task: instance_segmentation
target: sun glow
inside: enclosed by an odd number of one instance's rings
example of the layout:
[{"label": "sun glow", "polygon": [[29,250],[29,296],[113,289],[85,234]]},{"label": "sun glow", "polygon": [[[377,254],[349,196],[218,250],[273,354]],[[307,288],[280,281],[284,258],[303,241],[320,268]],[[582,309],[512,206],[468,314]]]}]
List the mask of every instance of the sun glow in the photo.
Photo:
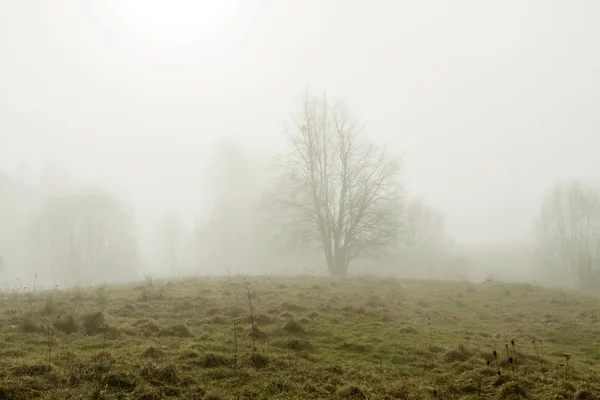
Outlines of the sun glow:
[{"label": "sun glow", "polygon": [[237,4],[237,0],[222,0],[216,1],[196,0],[125,0],[117,2],[118,11],[129,33],[150,44],[171,46],[184,45],[194,42],[205,40],[222,28],[232,14]]}]

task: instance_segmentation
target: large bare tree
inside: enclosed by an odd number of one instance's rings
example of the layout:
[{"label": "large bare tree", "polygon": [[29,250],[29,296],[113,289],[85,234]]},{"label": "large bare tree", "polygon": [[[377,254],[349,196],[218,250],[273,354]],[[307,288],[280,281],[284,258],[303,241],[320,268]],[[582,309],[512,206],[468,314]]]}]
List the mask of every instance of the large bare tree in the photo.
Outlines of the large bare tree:
[{"label": "large bare tree", "polygon": [[273,190],[268,192],[267,203],[274,222],[281,227],[293,246],[299,248],[305,245],[315,245],[323,251],[330,276],[343,276],[347,274],[349,264],[359,257],[379,257],[393,249],[402,227],[403,189],[399,179],[401,161],[399,157],[390,157],[385,150],[371,143],[366,136],[363,125],[359,124],[341,101],[331,105],[325,99],[306,95],[293,125],[285,131],[289,150],[277,161],[281,173]]}]

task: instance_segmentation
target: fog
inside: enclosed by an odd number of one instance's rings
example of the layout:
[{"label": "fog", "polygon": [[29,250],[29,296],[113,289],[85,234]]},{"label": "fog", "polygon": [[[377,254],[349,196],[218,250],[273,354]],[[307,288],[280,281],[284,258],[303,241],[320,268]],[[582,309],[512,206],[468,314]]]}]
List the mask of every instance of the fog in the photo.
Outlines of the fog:
[{"label": "fog", "polygon": [[[600,184],[600,163],[596,154],[600,144],[600,53],[597,49],[600,27],[596,21],[600,6],[597,2],[519,1],[498,2],[464,1],[288,1],[156,1],[76,0],[57,2],[0,1],[0,174],[29,188],[28,203],[7,188],[1,194],[0,247],[6,279],[29,279],[45,262],[32,263],[29,231],[46,195],[67,185],[101,188],[130,210],[139,247],[140,268],[159,274],[285,273],[289,265],[317,273],[324,264],[318,252],[290,261],[290,253],[262,233],[261,221],[254,206],[272,181],[271,158],[286,148],[283,131],[300,106],[305,92],[344,100],[364,126],[370,139],[403,158],[401,177],[408,199],[420,198],[443,215],[444,230],[458,252],[470,259],[468,272],[458,273],[478,280],[487,277],[535,280],[527,251],[517,260],[503,261],[492,249],[526,247],[535,241],[534,222],[550,189],[559,182],[574,180]],[[361,260],[354,271],[372,272],[378,268]],[[43,171],[55,171],[52,179],[39,180]],[[210,240],[200,234],[208,230],[213,233]]]}]

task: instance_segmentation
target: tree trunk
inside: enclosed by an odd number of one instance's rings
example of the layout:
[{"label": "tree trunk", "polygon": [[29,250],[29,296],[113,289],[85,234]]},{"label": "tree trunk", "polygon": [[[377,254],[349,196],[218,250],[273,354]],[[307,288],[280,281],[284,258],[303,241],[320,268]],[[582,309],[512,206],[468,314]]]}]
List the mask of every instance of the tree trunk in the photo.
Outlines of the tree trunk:
[{"label": "tree trunk", "polygon": [[344,249],[336,249],[334,256],[331,259],[330,263],[328,259],[328,270],[330,278],[342,278],[347,276],[348,272],[348,266],[349,264],[345,255]]}]

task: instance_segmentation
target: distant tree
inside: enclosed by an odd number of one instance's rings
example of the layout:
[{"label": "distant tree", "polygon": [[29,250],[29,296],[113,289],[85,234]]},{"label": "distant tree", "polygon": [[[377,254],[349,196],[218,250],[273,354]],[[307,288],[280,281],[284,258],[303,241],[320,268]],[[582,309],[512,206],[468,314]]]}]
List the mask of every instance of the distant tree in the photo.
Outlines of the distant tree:
[{"label": "distant tree", "polygon": [[83,282],[87,281],[120,280],[135,277],[139,264],[138,244],[134,232],[133,215],[108,194],[95,191],[86,193],[68,195],[48,199],[38,216],[34,226],[35,252],[40,258],[39,262],[50,267],[52,278],[63,279],[54,283],[61,283],[65,280],[71,283],[78,281]]},{"label": "distant tree", "polygon": [[567,272],[576,278],[577,282],[582,289],[591,290],[600,290],[600,192],[597,188],[576,181],[557,184],[549,193],[543,202],[540,214],[535,223],[537,235],[537,259],[548,272]]},{"label": "distant tree", "polygon": [[403,234],[402,247],[409,249],[436,249],[445,246],[448,240],[446,230],[444,217],[441,211],[427,205],[422,198],[415,198],[407,203],[405,215],[405,222]]},{"label": "distant tree", "polygon": [[[417,269],[420,277],[431,277],[442,274],[446,275],[464,269],[460,264],[461,257],[455,255],[450,256],[451,242],[446,230],[444,217],[441,211],[427,205],[422,198],[415,198],[408,202],[405,211],[404,227],[401,240],[399,245],[400,267],[409,270]],[[448,269],[448,271],[440,271],[441,268]]]},{"label": "distant tree", "polygon": [[27,182],[20,177],[0,171],[0,252],[5,260],[3,277],[11,281],[24,278],[30,274],[28,268],[31,264],[30,249],[27,244],[27,240],[33,217],[39,206],[39,191],[37,186]]},{"label": "distant tree", "polygon": [[223,272],[241,272],[246,268],[257,268],[251,265],[253,261],[266,262],[262,254],[264,241],[258,230],[258,218],[256,207],[262,193],[264,184],[262,167],[250,153],[237,143],[231,140],[222,140],[216,146],[214,156],[206,170],[206,200],[210,205],[209,212],[197,227],[198,251],[201,263],[205,265],[215,266]]},{"label": "distant tree", "polygon": [[387,253],[397,240],[402,226],[403,192],[399,179],[401,164],[400,159],[388,155],[384,149],[379,148],[368,141],[363,127],[351,116],[347,107],[341,101],[331,105],[326,100],[306,95],[293,126],[285,132],[289,151],[279,160],[277,165],[281,173],[276,182],[265,198],[265,209],[269,211],[272,223],[280,226],[294,249],[315,246],[323,251],[330,276],[345,276],[352,261],[360,257],[379,257]]},{"label": "distant tree", "polygon": [[155,254],[154,259],[158,261],[161,265],[156,267],[167,268],[172,275],[181,272],[180,269],[186,260],[186,248],[188,236],[180,218],[174,211],[166,213],[161,219],[156,234],[156,241],[154,246]]}]

